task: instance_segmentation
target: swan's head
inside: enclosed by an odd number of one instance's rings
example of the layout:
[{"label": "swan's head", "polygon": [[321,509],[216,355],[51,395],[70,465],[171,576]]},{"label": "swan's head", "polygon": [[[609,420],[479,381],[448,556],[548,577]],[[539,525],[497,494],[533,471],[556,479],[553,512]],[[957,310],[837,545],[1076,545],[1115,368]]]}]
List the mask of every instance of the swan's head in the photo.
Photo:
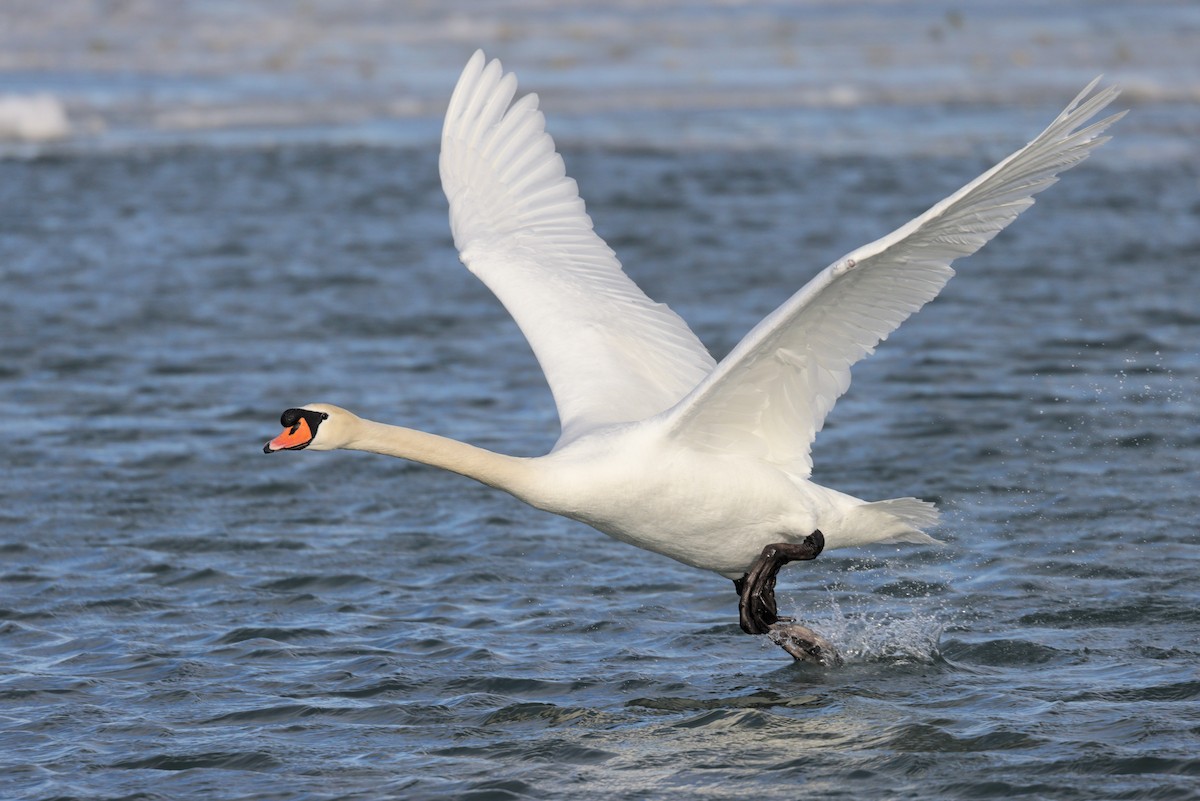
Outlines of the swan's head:
[{"label": "swan's head", "polygon": [[303,407],[286,409],[283,413],[280,421],[284,428],[283,432],[264,446],[264,454],[282,450],[299,450],[307,448],[315,450],[331,450],[343,447],[349,442],[355,416],[343,409],[327,404],[310,404]]}]

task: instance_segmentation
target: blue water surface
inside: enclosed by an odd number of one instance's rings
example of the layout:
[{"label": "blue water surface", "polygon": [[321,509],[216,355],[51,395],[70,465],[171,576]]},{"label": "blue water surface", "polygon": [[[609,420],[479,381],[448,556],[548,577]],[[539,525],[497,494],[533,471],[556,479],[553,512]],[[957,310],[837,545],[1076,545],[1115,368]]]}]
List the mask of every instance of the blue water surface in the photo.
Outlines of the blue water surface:
[{"label": "blue water surface", "polygon": [[[527,345],[498,302],[455,259],[436,171],[436,108],[348,123],[302,117],[299,126],[154,127],[136,108],[93,103],[68,141],[11,144],[0,164],[0,761],[5,797],[24,799],[372,799],[931,798],[1192,799],[1200,786],[1200,539],[1195,475],[1200,467],[1200,185],[1195,104],[1144,88],[1178,58],[1168,47],[1152,61],[1142,39],[1187,35],[1188,27],[1163,23],[1130,40],[1129,58],[1147,65],[1114,141],[1048,191],[1025,216],[959,269],[944,293],[863,362],[814,448],[817,481],[866,498],[918,495],[943,506],[942,547],[887,546],[831,553],[781,573],[780,605],[835,641],[848,663],[835,671],[796,665],[775,645],[740,633],[731,583],[627,546],[456,476],[365,453],[260,453],[283,408],[317,400],[517,455],[545,452],[558,436],[552,400]],[[574,86],[578,108],[565,114],[565,156],[601,232],[647,292],[682,313],[717,356],[829,261],[903,223],[1033,136],[1081,84],[1070,70],[1042,85],[1010,59],[995,84],[1016,93],[836,104],[710,102],[585,114],[587,92],[625,28],[604,28]],[[719,40],[722,21],[752,83],[762,69],[751,43],[762,14],[712,16],[695,2],[679,43],[655,43],[650,21],[629,58]],[[582,11],[553,18],[536,50],[528,25],[490,49],[518,68],[525,52],[544,76],[575,22],[611,19]],[[198,29],[230,4],[211,3],[178,35],[180,68],[202,76]],[[1093,41],[1104,26],[1063,16],[1045,23],[1060,40]],[[924,20],[947,36],[983,33],[943,10]],[[281,84],[304,87],[318,66],[279,64]],[[247,84],[198,79],[233,109]],[[952,89],[955,57],[944,53],[928,73]],[[44,87],[63,72],[36,72],[35,51],[12,49]],[[899,21],[859,6],[872,37]],[[107,52],[99,42],[78,56],[92,76]],[[838,131],[837,141],[786,141],[794,131]],[[143,53],[147,39],[110,38],[117,53]],[[996,33],[1028,30],[1018,3]],[[815,18],[842,32],[846,17],[828,10]],[[488,30],[431,14],[427,25]],[[357,18],[329,13],[331,37]],[[937,135],[931,147],[910,132],[926,122]],[[448,91],[453,69],[421,80]],[[154,19],[134,19],[129,30],[160,32]],[[1074,49],[1085,82],[1097,64]],[[1187,8],[1158,4],[1177,23]],[[227,69],[258,75],[259,60]]]}]

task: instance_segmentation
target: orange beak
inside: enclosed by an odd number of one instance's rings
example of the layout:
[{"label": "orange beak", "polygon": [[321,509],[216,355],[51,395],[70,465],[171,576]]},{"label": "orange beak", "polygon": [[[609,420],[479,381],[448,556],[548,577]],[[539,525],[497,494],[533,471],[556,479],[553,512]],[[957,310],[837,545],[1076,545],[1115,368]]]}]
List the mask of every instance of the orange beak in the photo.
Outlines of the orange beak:
[{"label": "orange beak", "polygon": [[290,429],[286,429],[278,436],[265,445],[263,451],[267,453],[285,449],[301,449],[307,446],[312,440],[314,436],[310,429],[307,421],[302,416]]}]

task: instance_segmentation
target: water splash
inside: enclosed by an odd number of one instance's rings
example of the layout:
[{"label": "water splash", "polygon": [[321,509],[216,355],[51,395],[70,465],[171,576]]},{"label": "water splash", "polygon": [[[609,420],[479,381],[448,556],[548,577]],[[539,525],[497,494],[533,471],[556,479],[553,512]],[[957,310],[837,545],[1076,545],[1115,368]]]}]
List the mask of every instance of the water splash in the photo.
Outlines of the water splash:
[{"label": "water splash", "polygon": [[939,640],[949,621],[944,610],[928,611],[903,610],[899,612],[885,611],[845,612],[837,599],[831,596],[829,614],[811,619],[813,627],[834,643],[847,663],[889,662],[895,664],[932,664],[941,658]]}]

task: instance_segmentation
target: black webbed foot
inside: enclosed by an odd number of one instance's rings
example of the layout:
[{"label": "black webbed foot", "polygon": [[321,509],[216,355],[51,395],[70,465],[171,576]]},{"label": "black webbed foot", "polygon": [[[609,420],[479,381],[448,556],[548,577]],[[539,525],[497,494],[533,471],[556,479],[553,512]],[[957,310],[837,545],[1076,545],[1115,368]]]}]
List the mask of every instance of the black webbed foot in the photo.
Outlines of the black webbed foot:
[{"label": "black webbed foot", "polygon": [[766,546],[748,573],[740,579],[734,580],[735,588],[739,595],[739,620],[742,630],[751,635],[766,634],[772,625],[780,621],[774,593],[778,571],[784,565],[792,561],[811,560],[820,554],[824,546],[824,535],[817,529],[800,543],[779,543]]},{"label": "black webbed foot", "polygon": [[785,650],[798,662],[804,662],[828,668],[844,665],[844,660],[830,641],[808,627],[793,623],[781,623],[773,624],[767,634],[768,638]]}]

